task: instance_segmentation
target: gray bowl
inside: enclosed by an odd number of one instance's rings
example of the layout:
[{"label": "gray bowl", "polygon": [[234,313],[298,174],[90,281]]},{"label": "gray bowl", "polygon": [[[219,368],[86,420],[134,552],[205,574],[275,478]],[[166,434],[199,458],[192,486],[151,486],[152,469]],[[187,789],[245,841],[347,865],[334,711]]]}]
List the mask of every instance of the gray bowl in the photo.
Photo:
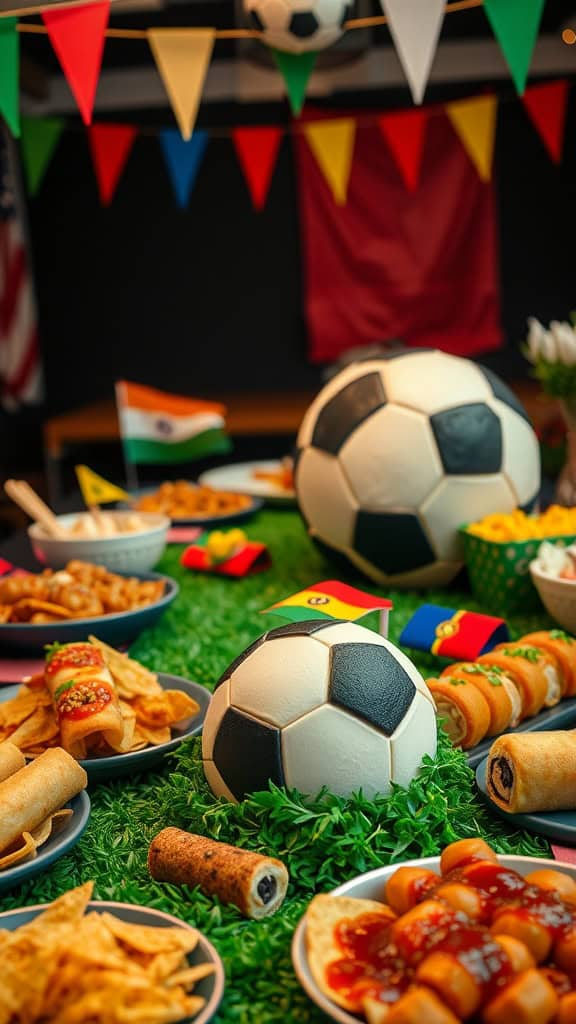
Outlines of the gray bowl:
[{"label": "gray bowl", "polygon": [[[40,563],[54,569],[61,569],[70,561],[75,559],[104,566],[110,571],[131,574],[146,573],[153,569],[163,554],[167,541],[167,533],[170,526],[170,519],[164,515],[139,513],[142,519],[146,521],[148,527],[139,531],[123,533],[110,537],[77,537],[57,538],[48,535],[38,522],[29,526],[28,533],[34,553]],[[66,529],[70,529],[78,517],[89,513],[75,513],[57,516],[58,523]],[[123,518],[133,516],[134,512],[114,511],[115,516]]]}]

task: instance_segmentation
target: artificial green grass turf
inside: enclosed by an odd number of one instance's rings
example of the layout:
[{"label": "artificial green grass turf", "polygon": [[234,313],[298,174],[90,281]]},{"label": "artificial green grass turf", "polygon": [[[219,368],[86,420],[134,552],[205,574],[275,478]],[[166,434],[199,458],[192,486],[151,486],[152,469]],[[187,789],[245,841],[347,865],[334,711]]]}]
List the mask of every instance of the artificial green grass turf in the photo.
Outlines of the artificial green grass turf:
[{"label": "artificial green grass turf", "polygon": [[[194,739],[167,758],[161,771],[90,787],[92,814],[88,830],[74,850],[43,874],[0,898],[0,911],[53,899],[65,890],[91,878],[96,882],[95,897],[148,905],[173,914],[199,927],[214,943],[224,959],[228,985],[217,1021],[241,1024],[274,1024],[326,1020],[301,991],[290,964],[290,943],[293,929],[314,891],[325,891],[358,873],[388,862],[437,853],[454,838],[481,833],[500,851],[548,856],[547,841],[515,830],[490,814],[476,795],[474,779],[464,757],[442,738],[436,760],[427,764],[408,791],[398,790],[389,798],[345,800],[327,795],[312,801],[276,790],[256,795],[237,806],[213,798],[202,776],[199,739]],[[270,545],[272,569],[239,581],[187,572],[178,565],[182,546],[169,547],[158,569],[179,580],[182,592],[156,628],[139,638],[130,652],[150,668],[185,676],[211,688],[229,662],[262,632],[281,623],[279,619],[259,615],[259,610],[310,584],[342,575],[325,561],[310,542],[295,511],[262,511],[245,526],[247,534]],[[276,916],[260,922],[245,921],[236,911],[196,892],[151,881],[146,870],[147,850],[153,835],[170,824],[281,857],[292,872],[289,896]],[[395,642],[403,626],[422,601],[481,610],[466,591],[440,591],[388,593],[395,605],[390,621],[390,638]],[[514,636],[551,624],[544,612],[509,621]],[[435,674],[439,661],[430,655],[413,656],[425,676]],[[371,592],[386,593],[364,579],[351,575],[345,580]]]}]

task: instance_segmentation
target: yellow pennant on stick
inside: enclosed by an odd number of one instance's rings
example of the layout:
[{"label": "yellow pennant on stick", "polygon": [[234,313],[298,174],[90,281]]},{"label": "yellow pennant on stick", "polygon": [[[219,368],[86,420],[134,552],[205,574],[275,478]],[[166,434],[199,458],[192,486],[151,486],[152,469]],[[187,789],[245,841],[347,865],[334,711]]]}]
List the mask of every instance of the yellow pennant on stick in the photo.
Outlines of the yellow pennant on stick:
[{"label": "yellow pennant on stick", "polygon": [[496,128],[497,100],[495,96],[482,96],[458,101],[444,105],[446,112],[467,153],[475,166],[482,181],[487,182],[491,179]]},{"label": "yellow pennant on stick", "polygon": [[356,125],[352,118],[342,118],[304,124],[304,133],[321,170],[333,194],[335,201],[338,205],[345,205],[353,155]]},{"label": "yellow pennant on stick", "polygon": [[148,40],[160,74],[162,78],[183,138],[187,141],[191,139],[198,111],[205,79],[212,53],[215,35],[215,30],[211,28],[201,29],[148,29]]},{"label": "yellow pennant on stick", "polygon": [[116,501],[129,499],[127,492],[106,480],[84,465],[77,465],[75,469],[79,485],[86,505],[92,507]]}]

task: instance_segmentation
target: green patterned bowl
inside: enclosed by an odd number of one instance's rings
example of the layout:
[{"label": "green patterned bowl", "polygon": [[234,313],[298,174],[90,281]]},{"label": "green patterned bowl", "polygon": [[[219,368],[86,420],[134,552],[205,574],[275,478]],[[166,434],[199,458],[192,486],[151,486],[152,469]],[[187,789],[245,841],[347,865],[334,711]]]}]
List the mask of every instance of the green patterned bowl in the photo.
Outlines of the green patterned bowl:
[{"label": "green patterned bowl", "polygon": [[543,539],[556,544],[570,545],[576,538],[574,534],[541,538],[532,538],[522,541],[501,541],[487,540],[469,532],[467,525],[460,527],[459,531],[463,541],[464,555],[472,592],[477,600],[490,612],[502,615],[537,610],[541,605],[540,598],[530,576],[529,565],[536,556]]}]

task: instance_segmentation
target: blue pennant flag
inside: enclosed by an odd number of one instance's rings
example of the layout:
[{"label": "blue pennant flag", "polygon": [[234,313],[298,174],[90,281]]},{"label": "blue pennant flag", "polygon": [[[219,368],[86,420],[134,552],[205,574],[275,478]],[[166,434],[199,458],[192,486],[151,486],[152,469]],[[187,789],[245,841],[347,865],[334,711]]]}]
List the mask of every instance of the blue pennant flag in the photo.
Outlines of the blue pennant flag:
[{"label": "blue pennant flag", "polygon": [[165,161],[172,183],[177,201],[180,207],[186,208],[204,155],[208,140],[208,134],[203,131],[195,131],[190,140],[185,141],[177,129],[165,129],[160,134],[160,141]]}]

